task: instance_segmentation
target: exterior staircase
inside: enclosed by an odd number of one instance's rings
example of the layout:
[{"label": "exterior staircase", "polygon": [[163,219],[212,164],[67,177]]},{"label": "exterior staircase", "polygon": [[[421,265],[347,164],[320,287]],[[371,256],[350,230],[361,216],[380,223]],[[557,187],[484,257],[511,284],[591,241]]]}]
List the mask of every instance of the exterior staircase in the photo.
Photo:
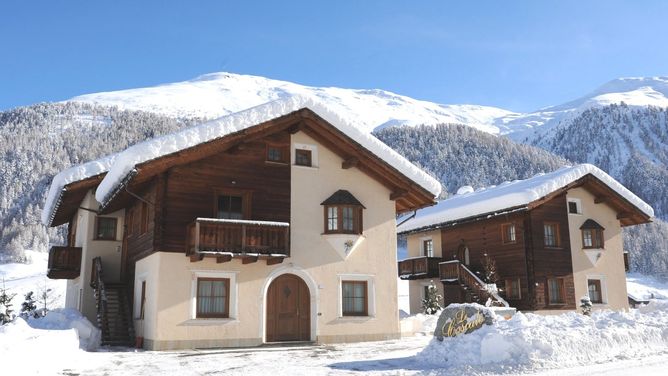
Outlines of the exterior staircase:
[{"label": "exterior staircase", "polygon": [[130,302],[127,285],[123,284],[104,283],[101,263],[101,259],[97,257],[93,259],[93,273],[91,277],[91,285],[94,289],[97,309],[97,323],[102,332],[102,337],[101,344],[107,346],[132,346],[135,342],[135,337],[131,312]]},{"label": "exterior staircase", "polygon": [[439,272],[441,280],[445,286],[458,286],[461,294],[458,300],[451,303],[477,303],[486,306],[490,306],[509,307],[509,304],[502,298],[498,294],[496,290],[482,281],[467,267],[458,260],[453,260],[439,263]]}]

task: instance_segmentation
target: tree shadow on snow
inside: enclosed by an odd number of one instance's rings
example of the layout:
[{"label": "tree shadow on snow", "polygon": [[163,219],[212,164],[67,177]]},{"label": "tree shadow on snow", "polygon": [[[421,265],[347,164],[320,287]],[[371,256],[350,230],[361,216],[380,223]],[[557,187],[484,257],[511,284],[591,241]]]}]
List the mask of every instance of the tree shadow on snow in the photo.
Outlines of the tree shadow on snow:
[{"label": "tree shadow on snow", "polygon": [[412,370],[417,371],[424,371],[436,369],[418,361],[415,356],[409,356],[409,357],[382,359],[342,362],[334,363],[328,365],[331,369],[354,371],[399,371],[403,370],[408,371]]}]

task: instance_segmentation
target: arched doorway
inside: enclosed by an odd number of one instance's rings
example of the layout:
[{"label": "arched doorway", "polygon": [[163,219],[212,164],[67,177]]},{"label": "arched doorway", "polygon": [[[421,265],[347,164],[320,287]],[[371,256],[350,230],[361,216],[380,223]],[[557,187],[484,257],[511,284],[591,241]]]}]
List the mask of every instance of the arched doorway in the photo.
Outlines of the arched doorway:
[{"label": "arched doorway", "polygon": [[463,241],[459,246],[457,252],[457,259],[464,264],[468,266],[470,262],[469,249]]},{"label": "arched doorway", "polygon": [[310,295],[309,290],[305,282],[299,277],[293,274],[283,274],[272,281],[267,291],[266,324],[266,342],[293,341],[309,341],[311,328],[310,319]]}]

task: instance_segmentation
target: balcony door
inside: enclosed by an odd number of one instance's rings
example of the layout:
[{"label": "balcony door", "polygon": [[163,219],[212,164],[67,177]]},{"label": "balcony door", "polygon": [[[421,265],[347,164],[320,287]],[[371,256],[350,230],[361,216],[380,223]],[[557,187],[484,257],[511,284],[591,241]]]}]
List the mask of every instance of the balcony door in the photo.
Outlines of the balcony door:
[{"label": "balcony door", "polygon": [[250,206],[251,196],[249,192],[238,190],[226,190],[222,191],[218,191],[216,195],[215,206],[215,218],[224,219],[231,219],[235,220],[246,219],[250,219]]},{"label": "balcony door", "polygon": [[310,341],[310,295],[309,290],[305,282],[298,276],[291,274],[284,274],[275,279],[268,288],[267,297],[266,324],[266,342],[294,341]]}]

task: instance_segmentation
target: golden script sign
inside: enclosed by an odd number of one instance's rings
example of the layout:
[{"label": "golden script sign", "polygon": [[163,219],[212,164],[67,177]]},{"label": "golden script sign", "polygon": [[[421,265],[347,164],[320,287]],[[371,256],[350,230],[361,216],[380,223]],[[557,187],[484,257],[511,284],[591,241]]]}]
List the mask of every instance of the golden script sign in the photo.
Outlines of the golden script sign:
[{"label": "golden script sign", "polygon": [[483,311],[484,307],[473,305],[458,305],[453,307],[446,307],[439,318],[434,334],[440,341],[445,337],[454,337],[461,334],[467,334],[480,328],[485,324],[491,324],[493,320],[491,316]]}]

